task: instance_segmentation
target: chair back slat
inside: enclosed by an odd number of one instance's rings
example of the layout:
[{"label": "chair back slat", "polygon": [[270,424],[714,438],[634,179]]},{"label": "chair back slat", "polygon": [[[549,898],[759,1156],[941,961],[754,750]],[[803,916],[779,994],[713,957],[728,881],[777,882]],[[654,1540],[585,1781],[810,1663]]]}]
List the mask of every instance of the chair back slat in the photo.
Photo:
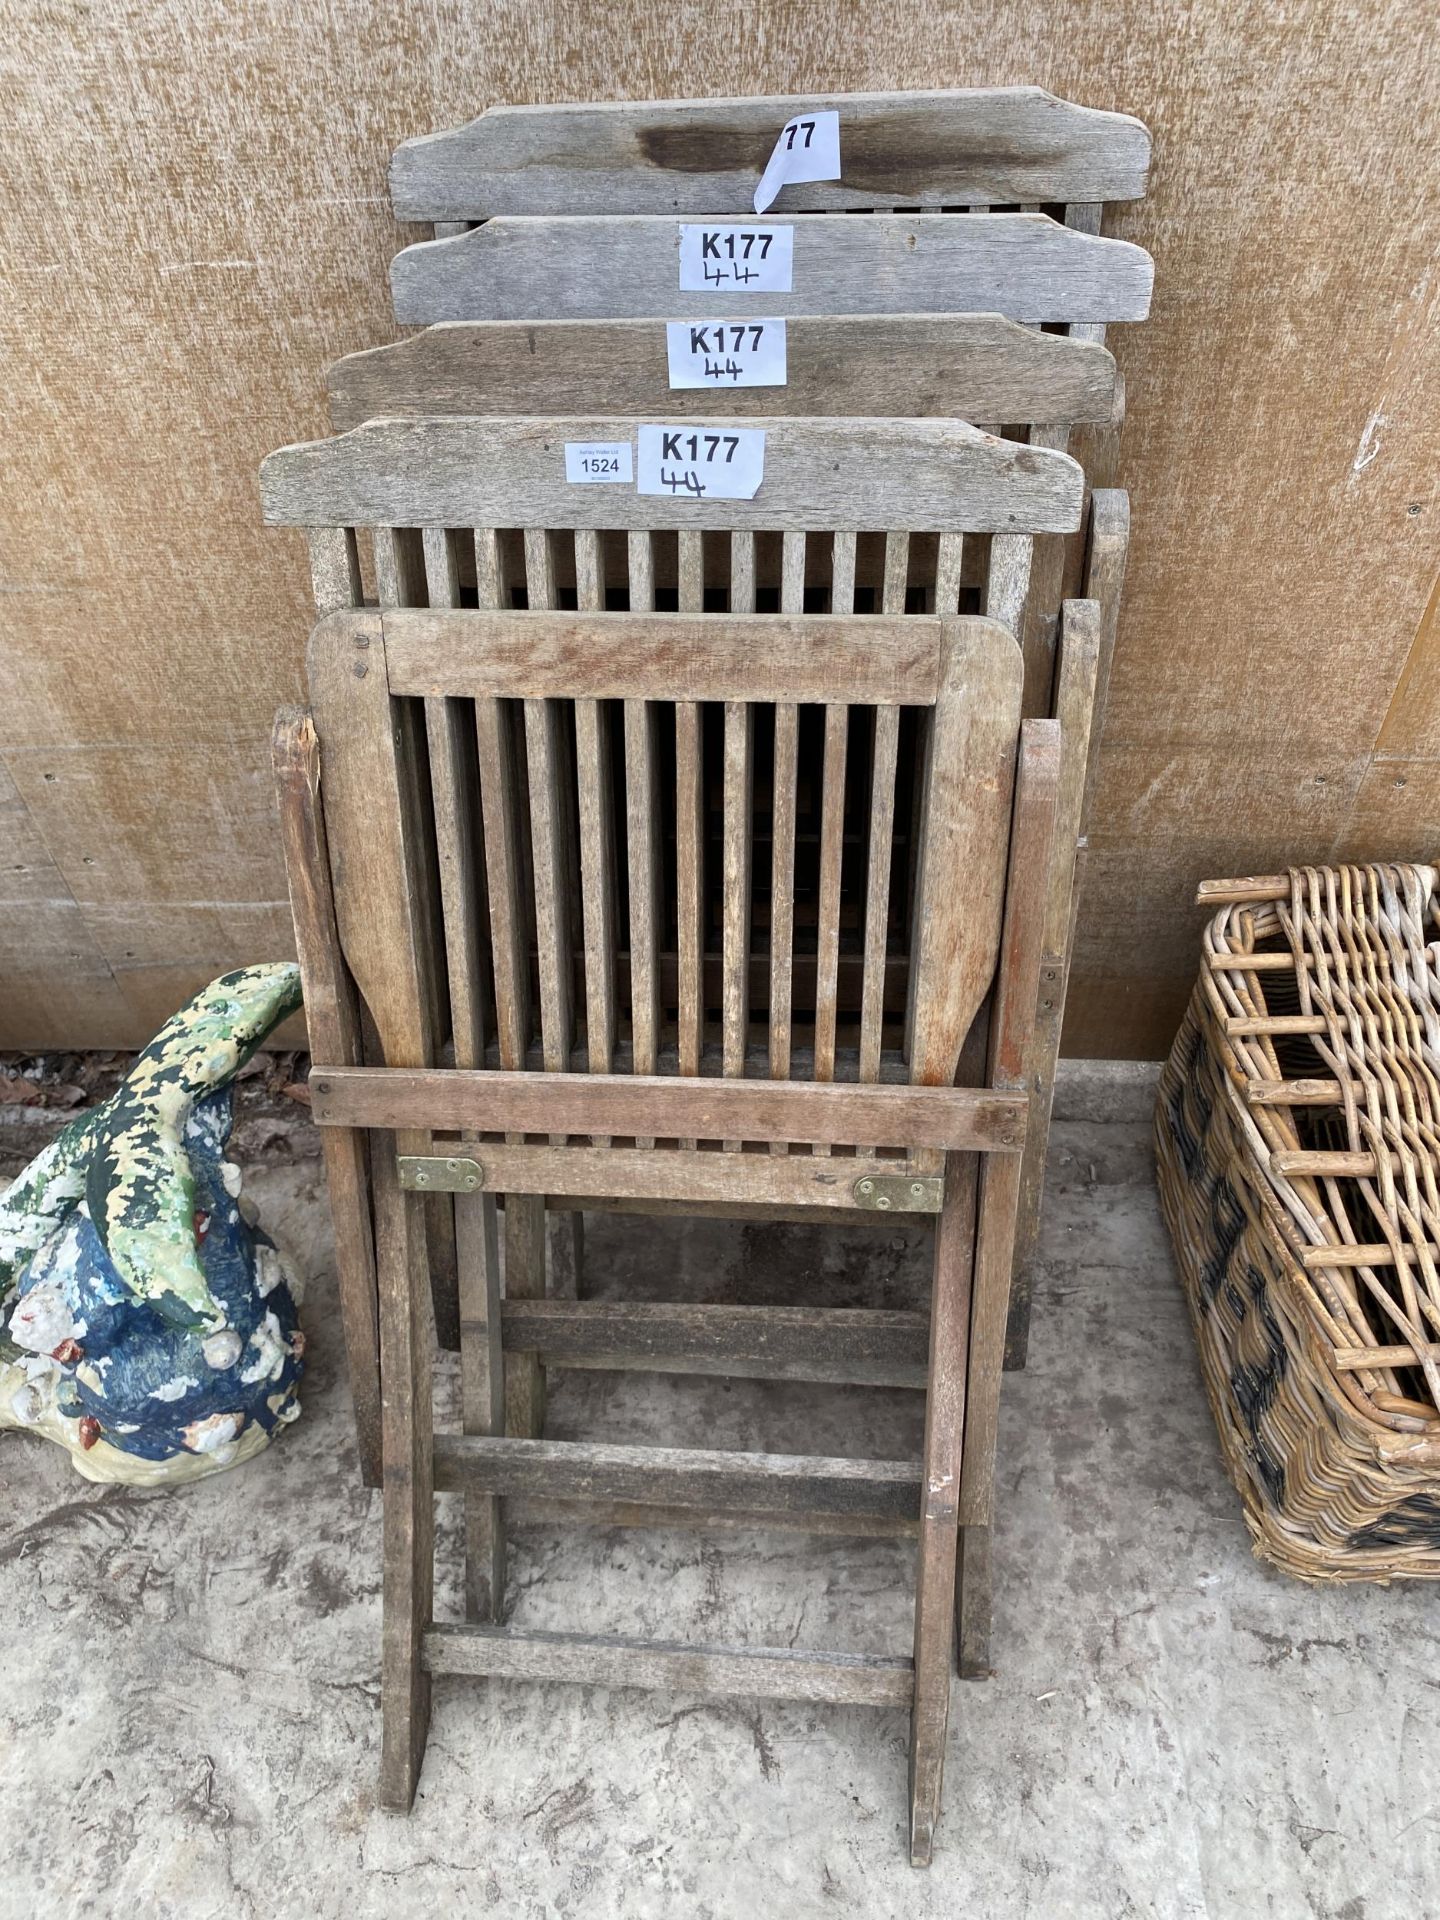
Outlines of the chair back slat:
[{"label": "chair back slat", "polygon": [[[1027,323],[1143,321],[1149,310],[1154,265],[1147,251],[1133,243],[1084,233],[1040,213],[972,215],[864,213],[841,219],[814,214],[732,222],[770,236],[776,227],[794,230],[792,289],[749,293],[753,311],[774,318],[835,314],[997,313]],[[677,268],[677,221],[643,214],[581,219],[559,216],[492,219],[455,238],[419,242],[397,253],[390,264],[394,316],[400,324],[427,326],[438,322],[610,319],[734,320],[735,289],[682,289]]]},{"label": "chair back slat", "polygon": [[1079,106],[1032,86],[900,92],[492,107],[466,125],[403,142],[391,160],[390,191],[397,220],[455,223],[503,214],[637,212],[707,214],[750,212],[756,183],[788,118],[832,108],[840,115],[842,180],[786,185],[780,205],[814,210],[1126,200],[1144,195],[1150,156],[1150,135],[1139,119]]},{"label": "chair back slat", "polygon": [[[945,417],[1021,424],[1109,421],[1115,404],[1116,365],[1104,345],[1037,330],[993,313],[798,316],[787,320],[785,402],[795,415]],[[669,384],[663,322],[653,319],[541,320],[529,322],[447,323],[427,328],[389,345],[345,356],[327,370],[332,426],[342,433],[371,418],[490,414],[583,414],[602,407],[614,413],[664,417],[677,398]],[[682,401],[688,412],[737,418],[774,411],[775,389],[760,386],[687,390]]]},{"label": "chair back slat", "polygon": [[[904,527],[913,532],[1072,532],[1080,523],[1083,488],[1081,468],[1065,454],[988,437],[959,420],[771,418],[742,424],[765,430],[764,478],[749,501],[710,497],[686,500],[566,481],[564,449],[567,442],[634,439],[637,422],[593,415],[546,418],[464,417],[372,421],[342,436],[280,449],[262,463],[261,492],[267,522],[310,527],[509,527],[651,530],[832,532],[835,528]],[[693,423],[716,431],[714,420]]]}]

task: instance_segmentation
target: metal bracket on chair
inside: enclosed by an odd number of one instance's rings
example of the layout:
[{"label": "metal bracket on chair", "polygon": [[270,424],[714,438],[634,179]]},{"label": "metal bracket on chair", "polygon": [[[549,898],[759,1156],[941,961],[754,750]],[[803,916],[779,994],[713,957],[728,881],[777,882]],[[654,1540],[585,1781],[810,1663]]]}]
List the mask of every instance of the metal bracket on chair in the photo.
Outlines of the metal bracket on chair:
[{"label": "metal bracket on chair", "polygon": [[855,1181],[852,1191],[856,1206],[875,1210],[911,1213],[939,1213],[943,1203],[943,1179],[938,1176],[897,1175],[893,1176],[865,1176]]},{"label": "metal bracket on chair", "polygon": [[397,1156],[399,1186],[406,1190],[465,1193],[477,1191],[483,1179],[483,1168],[474,1158],[429,1156]]}]

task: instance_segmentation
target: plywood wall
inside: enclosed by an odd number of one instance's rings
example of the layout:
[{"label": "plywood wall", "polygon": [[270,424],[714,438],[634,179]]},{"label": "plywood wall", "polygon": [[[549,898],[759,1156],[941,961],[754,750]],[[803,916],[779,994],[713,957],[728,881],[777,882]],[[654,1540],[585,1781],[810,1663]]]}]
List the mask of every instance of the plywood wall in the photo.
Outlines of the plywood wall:
[{"label": "plywood wall", "polygon": [[1158,1055],[1169,1041],[1194,967],[1196,879],[1304,859],[1435,854],[1440,836],[1440,619],[1438,612],[1440,66],[1431,8],[1302,0],[1282,8],[1215,0],[947,7],[927,0],[753,0],[730,6],[578,0],[375,9],[352,0],[64,6],[7,0],[0,184],[8,285],[1,312],[5,471],[0,553],[0,1045],[139,1043],[191,989],[225,966],[287,951],[290,935],[265,755],[273,708],[298,697],[307,600],[299,539],[260,529],[254,473],[265,450],[325,430],[320,371],[336,354],[389,339],[385,265],[402,238],[386,211],[385,162],[400,137],[463,119],[493,101],[1034,82],[1085,103],[1139,113],[1156,134],[1153,194],[1113,228],[1154,251],[1158,291],[1151,323],[1114,332],[1131,399],[1124,468],[1133,493],[1135,544],[1106,734],[1068,1042],[1071,1052]]}]

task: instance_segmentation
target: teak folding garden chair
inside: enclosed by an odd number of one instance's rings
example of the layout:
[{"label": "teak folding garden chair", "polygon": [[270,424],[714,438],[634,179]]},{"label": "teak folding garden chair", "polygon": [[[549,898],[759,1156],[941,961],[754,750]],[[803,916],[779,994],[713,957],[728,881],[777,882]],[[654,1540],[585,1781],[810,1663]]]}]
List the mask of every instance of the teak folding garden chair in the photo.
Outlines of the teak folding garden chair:
[{"label": "teak folding garden chair", "polygon": [[[1044,334],[993,314],[807,317],[788,323],[786,386],[687,390],[688,410],[737,418],[786,407],[802,414],[997,420],[1011,436],[1063,450],[1072,429],[1114,422],[1120,382],[1105,347],[1069,334]],[[1023,1359],[1051,1103],[1079,891],[1086,804],[1103,715],[1128,543],[1128,500],[1123,491],[1099,487],[1088,502],[1082,592],[1100,607],[1098,658],[1059,642],[1063,536],[1043,536],[1035,545],[1018,633],[1025,652],[1025,713],[1062,715],[1062,793],[1047,901],[1041,996],[1027,1081],[1033,1097],[1023,1176],[1007,1364]],[[371,417],[584,411],[600,405],[654,419],[672,406],[663,333],[653,320],[439,323],[397,343],[342,358],[327,371],[333,423],[342,432]],[[988,1671],[988,1654],[975,1642],[975,1669]]]},{"label": "teak folding garden chair", "polygon": [[[946,423],[767,420],[765,480],[756,499],[687,501],[563,485],[563,443],[598,438],[600,422],[453,419],[385,422],[272,456],[263,473],[267,518],[311,527],[321,601],[349,603],[317,627],[309,659],[314,720],[282,723],[279,745],[298,942],[313,1005],[349,1009],[313,1031],[313,1107],[330,1143],[335,1208],[367,1239],[361,1143],[368,1133],[385,1384],[385,1798],[407,1805],[423,1753],[431,1671],[498,1673],[912,1705],[912,1854],[930,1857],[948,1708],[956,1531],[968,1500],[985,1498],[1027,1102],[1022,1083],[1040,961],[1042,892],[1060,763],[1055,723],[1027,722],[1011,819],[1022,666],[1012,632],[985,613],[957,614],[963,548],[989,549],[985,594],[998,601],[1031,534],[1075,527],[1083,488],[1074,462]],[[919,1534],[914,1661],[652,1645],[500,1629],[503,1497],[531,1492],[583,1498],[620,1517],[739,1511],[823,1526],[889,1522]],[[658,1308],[529,1298],[510,1266],[499,1300],[495,1193],[614,1203],[868,1219],[887,1209],[936,1215],[936,1281],[928,1330],[899,1315],[764,1308]],[[929,1393],[922,1461],[843,1461],[545,1442],[541,1358],[601,1352],[617,1367],[670,1353],[679,1372],[700,1348],[762,1373],[780,1350],[829,1379],[872,1378],[875,1363],[916,1367]],[[457,1194],[465,1434],[432,1436],[423,1194],[440,1187]],[[470,1625],[431,1620],[432,1490],[467,1491]],[[858,488],[872,512],[911,531],[885,536],[889,606],[852,613]],[[796,860],[795,770],[804,732],[822,738],[814,856]],[[993,980],[984,1086],[956,1086],[957,1067]],[[357,529],[372,531],[389,605],[359,605]],[[825,547],[831,613],[799,612],[807,544]],[[656,562],[678,525],[676,613],[652,612]],[[728,556],[727,607],[702,615],[707,543]],[[915,567],[929,569],[935,614],[899,616]],[[557,610],[557,555],[573,556],[577,609]],[[775,544],[781,612],[753,613]]]},{"label": "teak folding garden chair", "polygon": [[[792,361],[835,372],[837,386],[864,388],[845,359],[873,326],[878,336],[869,364],[891,374],[868,399],[833,407],[798,389],[782,397],[796,412],[929,413],[1028,425],[1030,443],[1066,451],[1074,443],[1091,485],[1108,493],[1115,483],[1124,394],[1117,389],[1109,418],[1092,422],[1088,412],[982,409],[947,395],[932,405],[910,404],[929,341],[916,310],[950,316],[932,332],[955,326],[960,309],[992,309],[1063,328],[1075,344],[1101,345],[1107,321],[1144,317],[1150,262],[1140,250],[1095,246],[1107,203],[1143,197],[1150,158],[1149,130],[1131,116],[1097,111],[1025,87],[896,93],[493,107],[465,126],[404,142],[391,162],[391,192],[397,219],[433,223],[437,241],[405,249],[391,268],[398,319],[494,316],[736,314],[737,296],[677,293],[673,216],[751,216],[751,195],[779,131],[791,117],[832,108],[840,113],[842,180],[786,185],[767,219],[795,226],[797,298],[755,294],[747,311],[791,315]],[[1006,1365],[1024,1366],[1048,1126],[1078,895],[1067,844],[1060,845],[1065,878],[1053,893],[1032,1084],[1038,1092],[1026,1162]],[[1089,547],[1049,537],[1037,542],[1023,627],[1027,714],[1059,712],[1063,692],[1055,670],[1062,599],[1101,585],[1120,590],[1129,507],[1118,494],[1099,503]],[[547,410],[630,409],[601,382],[583,393],[562,375],[573,400],[540,401]],[[413,382],[428,369],[454,372],[455,341],[416,350],[404,363]],[[582,336],[558,324],[523,331],[530,351],[557,356]],[[924,220],[826,221],[788,222],[789,214],[926,214]],[[638,337],[617,335],[622,388],[636,385]],[[1106,685],[1115,609],[1104,600],[1100,688]],[[940,220],[939,213],[1001,216],[998,224]],[[960,349],[939,355],[953,367]]]}]

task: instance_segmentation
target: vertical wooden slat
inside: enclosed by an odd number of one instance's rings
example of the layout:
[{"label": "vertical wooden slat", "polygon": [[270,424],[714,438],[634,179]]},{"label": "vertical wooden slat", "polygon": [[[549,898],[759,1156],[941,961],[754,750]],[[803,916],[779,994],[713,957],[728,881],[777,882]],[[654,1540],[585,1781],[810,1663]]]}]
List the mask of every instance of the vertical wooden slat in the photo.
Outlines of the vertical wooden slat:
[{"label": "vertical wooden slat", "polygon": [[560,810],[562,733],[558,701],[527,698],[524,702],[536,927],[542,1051],[546,1072],[569,1071],[572,1036],[572,990],[565,871],[564,823]]},{"label": "vertical wooden slat", "polygon": [[737,615],[755,612],[756,598],[755,534],[748,530],[735,530],[731,535],[729,610]]},{"label": "vertical wooden slat", "polygon": [[703,1029],[703,782],[699,704],[687,701],[675,703],[678,960],[678,1062],[681,1075],[697,1075],[700,1069]]},{"label": "vertical wooden slat", "polygon": [[856,570],[857,535],[854,530],[837,530],[833,536],[832,552],[831,611],[837,615],[853,614]]},{"label": "vertical wooden slat", "polygon": [[[677,780],[678,1036],[679,1073],[699,1074],[703,1048],[704,1010],[704,949],[705,935],[703,717],[699,703],[688,701],[675,703]],[[703,541],[700,532],[688,529],[678,533],[678,604],[680,612],[703,612]]]},{"label": "vertical wooden slat", "polygon": [[910,535],[903,531],[890,531],[885,536],[884,575],[882,595],[882,611],[887,614],[901,614],[905,612],[908,582]]},{"label": "vertical wooden slat", "polygon": [[878,1081],[882,1045],[892,849],[900,722],[900,709],[894,705],[875,708],[868,828],[861,1022],[858,1072],[861,1082]]},{"label": "vertical wooden slat", "polygon": [[992,536],[984,604],[984,614],[1008,628],[1018,639],[1029,587],[1033,547],[1032,537],[1024,534],[996,534]]},{"label": "vertical wooden slat", "polygon": [[849,709],[843,702],[826,705],[822,783],[814,1058],[814,1078],[825,1082],[834,1079],[847,745]]},{"label": "vertical wooden slat", "polygon": [[[587,699],[575,702],[576,750],[585,962],[587,1064],[590,1073],[612,1071],[616,1021],[614,905],[615,891],[611,774],[608,736],[599,701]],[[604,603],[599,534],[586,529],[575,534],[577,600],[580,611],[600,611]],[[594,1145],[608,1145],[608,1138],[595,1137]]]},{"label": "vertical wooden slat", "polygon": [[[660,884],[659,800],[656,776],[656,718],[652,704],[633,698],[624,703],[627,842],[630,913],[630,993],[633,1071],[649,1075],[657,1071],[661,1019],[658,960],[659,935],[663,920]],[[631,531],[627,543],[630,611],[647,612],[654,609],[654,570],[653,539],[649,532]],[[654,1146],[652,1138],[636,1142],[642,1149]]]},{"label": "vertical wooden slat", "polygon": [[[798,761],[798,706],[792,702],[779,702],[774,708],[774,767],[772,787],[772,848],[770,946],[769,1072],[772,1079],[788,1079],[791,1069],[793,980],[794,863]],[[806,547],[804,532],[786,532],[782,537],[781,612],[803,612]],[[784,1153],[783,1146],[772,1143],[772,1152]]]},{"label": "vertical wooden slat", "polygon": [[318,614],[323,615],[362,605],[362,591],[355,532],[350,528],[310,528],[307,533],[314,604]]},{"label": "vertical wooden slat", "polygon": [[964,553],[964,535],[957,532],[941,533],[938,539],[934,611],[943,618],[958,613]]},{"label": "vertical wooden slat", "polygon": [[[726,1077],[744,1078],[747,1032],[751,873],[752,708],[747,702],[726,702],[724,720],[722,1024],[722,1071]],[[738,1147],[739,1142],[725,1142],[728,1147]]]}]

